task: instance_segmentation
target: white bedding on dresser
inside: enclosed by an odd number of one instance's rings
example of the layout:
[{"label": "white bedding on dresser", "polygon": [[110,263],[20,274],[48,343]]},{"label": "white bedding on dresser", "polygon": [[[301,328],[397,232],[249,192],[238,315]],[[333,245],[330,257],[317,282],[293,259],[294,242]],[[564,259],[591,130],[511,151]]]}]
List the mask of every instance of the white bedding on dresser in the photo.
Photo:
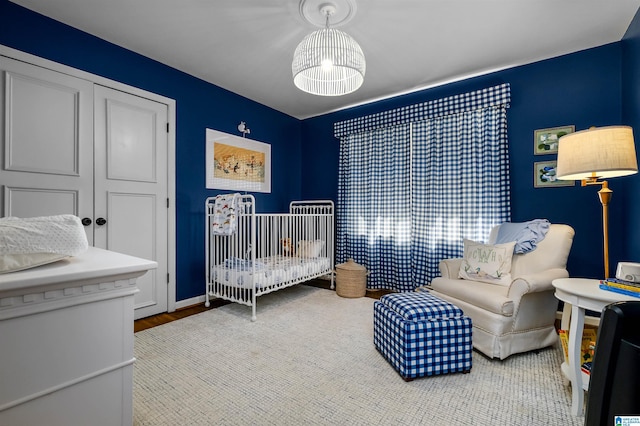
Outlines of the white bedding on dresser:
[{"label": "white bedding on dresser", "polygon": [[250,286],[252,277],[255,280],[256,288],[263,288],[284,282],[298,280],[302,277],[311,277],[323,272],[328,272],[330,265],[329,258],[323,257],[310,258],[275,256],[271,257],[256,259],[255,272],[249,263],[243,262],[226,262],[227,265],[238,265],[238,267],[232,268],[227,267],[223,264],[212,266],[211,276],[213,280],[228,285],[241,288]]},{"label": "white bedding on dresser", "polygon": [[88,249],[88,244],[85,232],[79,218],[73,215],[57,215],[28,218],[22,218],[12,217],[0,218],[0,273],[12,272],[38,266],[56,261],[66,257],[79,255]]}]

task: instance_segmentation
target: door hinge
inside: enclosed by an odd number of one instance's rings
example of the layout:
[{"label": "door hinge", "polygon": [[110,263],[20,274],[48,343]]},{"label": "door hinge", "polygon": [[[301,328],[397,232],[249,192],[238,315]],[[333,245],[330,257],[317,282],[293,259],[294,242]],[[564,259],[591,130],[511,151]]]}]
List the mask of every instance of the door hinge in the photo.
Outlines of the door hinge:
[{"label": "door hinge", "polygon": [[169,124],[167,121],[166,126],[166,130],[168,134],[170,130],[168,129],[170,129]]},{"label": "door hinge", "polygon": [[170,283],[170,275],[171,274],[167,273],[167,283]]},{"label": "door hinge", "polygon": [[170,206],[170,200],[168,197],[166,200],[166,207],[169,208]]}]

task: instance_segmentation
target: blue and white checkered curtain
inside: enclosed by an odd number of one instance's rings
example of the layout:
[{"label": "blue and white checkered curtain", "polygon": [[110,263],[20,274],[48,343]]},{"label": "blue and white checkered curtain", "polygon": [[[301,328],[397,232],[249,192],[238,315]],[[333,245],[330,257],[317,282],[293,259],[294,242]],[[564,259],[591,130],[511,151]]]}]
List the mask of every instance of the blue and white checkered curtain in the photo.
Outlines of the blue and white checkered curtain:
[{"label": "blue and white checkered curtain", "polygon": [[337,218],[337,260],[339,264],[350,258],[367,267],[369,273],[368,288],[401,288],[406,285],[411,272],[410,224],[411,220],[410,194],[410,140],[409,125],[401,125],[348,136],[342,141],[340,151],[340,164]]},{"label": "blue and white checkered curtain", "polygon": [[[400,291],[413,291],[416,286],[427,284],[439,274],[438,264],[441,259],[462,256],[462,238],[485,240],[492,226],[510,220],[509,172],[506,111],[510,96],[509,84],[401,109],[396,124],[392,124],[393,111],[335,124],[336,134],[341,137],[337,215],[337,262],[341,263],[351,258],[367,267],[370,273],[367,286],[372,289],[385,288]],[[422,110],[426,115],[406,113]]]},{"label": "blue and white checkered curtain", "polygon": [[438,265],[442,259],[462,256],[463,238],[479,241],[485,241],[492,227],[510,220],[509,168],[506,129],[506,108],[496,107],[442,117],[413,124],[412,191],[411,251],[414,287],[430,283],[433,278],[440,275]]}]

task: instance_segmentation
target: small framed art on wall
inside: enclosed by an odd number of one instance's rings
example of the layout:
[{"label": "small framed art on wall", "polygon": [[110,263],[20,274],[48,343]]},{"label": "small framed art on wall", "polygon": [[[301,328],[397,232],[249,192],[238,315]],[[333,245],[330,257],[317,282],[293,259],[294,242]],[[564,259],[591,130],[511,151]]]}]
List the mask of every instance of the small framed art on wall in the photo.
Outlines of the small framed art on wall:
[{"label": "small framed art on wall", "polygon": [[567,134],[575,132],[575,126],[573,125],[559,127],[534,130],[534,154],[537,155],[556,154],[558,150],[558,142],[561,137]]},{"label": "small framed art on wall", "polygon": [[556,174],[557,160],[552,161],[543,161],[534,163],[534,187],[538,188],[545,187],[573,186],[575,185],[575,181],[558,180]]}]

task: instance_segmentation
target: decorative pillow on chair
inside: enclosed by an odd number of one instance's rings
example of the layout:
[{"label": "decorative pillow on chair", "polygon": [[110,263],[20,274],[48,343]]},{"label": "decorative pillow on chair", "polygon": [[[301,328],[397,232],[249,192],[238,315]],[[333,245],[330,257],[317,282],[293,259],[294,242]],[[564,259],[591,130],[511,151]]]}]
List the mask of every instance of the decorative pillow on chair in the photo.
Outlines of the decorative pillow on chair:
[{"label": "decorative pillow on chair", "polygon": [[488,245],[470,240],[464,238],[464,249],[463,260],[459,272],[459,277],[464,279],[508,286],[511,282],[510,270],[514,250],[515,242],[511,242],[503,244]]}]

